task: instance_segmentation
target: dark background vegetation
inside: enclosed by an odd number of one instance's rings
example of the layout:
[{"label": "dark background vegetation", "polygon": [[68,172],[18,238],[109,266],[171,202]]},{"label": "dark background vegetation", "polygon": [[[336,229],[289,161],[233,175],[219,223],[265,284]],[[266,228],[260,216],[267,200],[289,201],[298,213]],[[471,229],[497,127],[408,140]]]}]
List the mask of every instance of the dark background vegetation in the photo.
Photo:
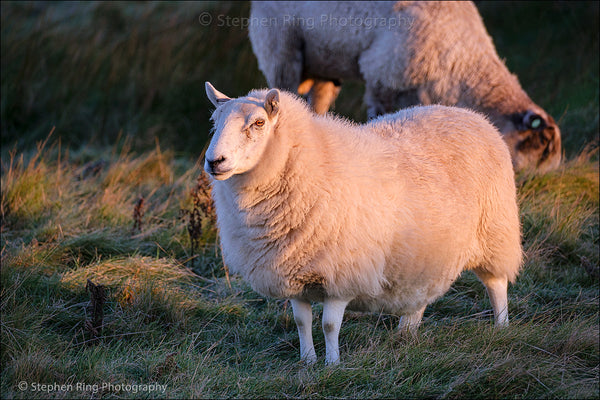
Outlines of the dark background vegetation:
[{"label": "dark background vegetation", "polygon": [[[208,138],[210,105],[204,95],[204,81],[210,81],[219,89],[232,96],[239,96],[254,88],[266,86],[266,81],[258,69],[245,28],[223,24],[223,16],[244,18],[249,15],[249,2],[82,3],[2,2],[2,76],[1,141],[4,151],[16,145],[19,150],[25,150],[46,137],[52,128],[65,146],[112,146],[119,137],[132,136],[138,149],[153,147],[155,136],[163,144],[190,155],[199,154]],[[559,121],[568,157],[578,153],[586,143],[598,139],[598,2],[479,2],[478,6],[499,53],[511,71],[517,72],[522,85],[531,97]],[[350,83],[343,89],[335,111],[358,121],[365,121],[365,111],[362,105],[363,85],[358,83]],[[205,26],[197,20],[201,12],[209,12],[213,22]]]}]

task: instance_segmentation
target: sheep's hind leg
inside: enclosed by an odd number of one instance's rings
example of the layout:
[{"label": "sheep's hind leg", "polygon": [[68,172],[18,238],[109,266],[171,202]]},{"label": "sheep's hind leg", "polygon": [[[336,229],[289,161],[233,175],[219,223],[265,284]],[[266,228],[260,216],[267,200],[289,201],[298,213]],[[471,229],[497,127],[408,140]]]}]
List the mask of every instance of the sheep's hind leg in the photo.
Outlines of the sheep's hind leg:
[{"label": "sheep's hind leg", "polygon": [[339,363],[339,333],[345,309],[349,302],[348,300],[334,299],[328,298],[330,299],[325,299],[323,309],[323,318],[322,322],[326,345],[326,364],[335,364]]},{"label": "sheep's hind leg", "polygon": [[301,359],[309,364],[315,363],[317,359],[313,343],[312,332],[312,310],[310,302],[297,299],[291,299],[291,301],[294,317],[298,329],[300,344],[300,351]]},{"label": "sheep's hind leg", "polygon": [[417,311],[411,314],[401,316],[399,324],[399,331],[402,333],[408,332],[412,335],[416,335],[416,332],[421,322],[426,306]]},{"label": "sheep's hind leg", "polygon": [[[337,97],[341,89],[340,83],[327,80],[313,79],[311,88],[307,91],[309,104],[317,114],[326,114]],[[301,92],[303,84],[299,88],[299,93]]]},{"label": "sheep's hind leg", "polygon": [[508,304],[507,293],[508,281],[506,277],[497,277],[482,269],[476,269],[474,272],[486,287],[494,313],[495,325],[501,327],[505,327],[509,325],[508,314]]}]

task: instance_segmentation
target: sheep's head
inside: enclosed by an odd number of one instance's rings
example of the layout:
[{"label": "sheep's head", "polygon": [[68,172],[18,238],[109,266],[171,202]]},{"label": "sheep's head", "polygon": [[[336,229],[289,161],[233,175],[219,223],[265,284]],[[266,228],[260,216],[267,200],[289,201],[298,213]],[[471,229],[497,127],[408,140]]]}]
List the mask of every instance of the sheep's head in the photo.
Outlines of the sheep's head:
[{"label": "sheep's head", "polygon": [[210,83],[206,81],[206,92],[209,99],[216,108],[211,118],[214,124],[214,134],[205,155],[204,169],[216,180],[225,180],[236,174],[242,174],[254,168],[261,158],[279,116],[279,90],[273,89],[267,92],[265,98],[245,97],[232,99],[215,89]]},{"label": "sheep's head", "polygon": [[552,117],[548,115],[541,109],[536,109],[513,114],[505,118],[505,124],[500,129],[509,147],[511,154],[515,170],[532,169],[544,172],[557,168],[561,160],[561,137],[559,128]]}]

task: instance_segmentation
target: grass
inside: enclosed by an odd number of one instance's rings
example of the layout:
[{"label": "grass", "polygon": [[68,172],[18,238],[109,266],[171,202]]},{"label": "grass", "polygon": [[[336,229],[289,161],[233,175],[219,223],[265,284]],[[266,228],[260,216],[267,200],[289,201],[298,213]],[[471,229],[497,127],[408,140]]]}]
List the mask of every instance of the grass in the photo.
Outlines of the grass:
[{"label": "grass", "polygon": [[[566,161],[556,172],[517,175],[526,262],[517,282],[509,288],[510,328],[500,331],[493,329],[491,307],[484,289],[472,273],[465,272],[446,295],[427,308],[418,336],[407,340],[396,333],[397,316],[347,312],[340,335],[341,365],[325,367],[319,304],[315,308],[314,334],[319,363],[308,367],[299,362],[299,342],[289,303],[261,297],[239,278],[228,276],[221,261],[214,218],[202,211],[197,249],[191,254],[187,217],[197,202],[209,201],[197,187],[201,168],[198,162],[208,136],[210,106],[203,93],[206,79],[233,97],[265,85],[243,28],[218,26],[218,15],[248,16],[249,5],[245,3],[1,3],[1,270],[0,398],[408,398],[599,398],[599,272],[598,61],[598,3],[477,3],[500,54],[534,100],[561,121]],[[84,327],[89,317],[87,279],[107,287],[102,334],[94,339]],[[351,83],[343,89],[335,111],[360,121],[365,119],[361,83]],[[134,230],[134,211],[140,198],[145,198],[140,230]],[[204,27],[197,19],[202,12],[209,12],[214,22]],[[36,388],[34,384],[56,384],[66,388]],[[19,390],[20,381],[28,384],[27,391]]]}]

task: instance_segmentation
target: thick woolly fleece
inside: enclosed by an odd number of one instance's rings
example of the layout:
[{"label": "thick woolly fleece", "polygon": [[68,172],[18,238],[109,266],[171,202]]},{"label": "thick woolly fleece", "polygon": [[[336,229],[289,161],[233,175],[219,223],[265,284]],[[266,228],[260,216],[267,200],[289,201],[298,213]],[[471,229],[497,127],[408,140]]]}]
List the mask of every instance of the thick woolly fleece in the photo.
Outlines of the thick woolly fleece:
[{"label": "thick woolly fleece", "polygon": [[356,79],[365,81],[365,103],[370,117],[395,111],[399,108],[420,104],[440,104],[469,108],[484,113],[501,132],[509,146],[516,170],[529,167],[547,171],[559,165],[561,157],[560,130],[550,115],[532,101],[500,59],[475,5],[470,2],[429,2],[425,1],[377,2],[256,2],[252,4],[249,34],[259,65],[270,86],[296,91],[303,81],[311,83],[301,86],[318,113],[326,112],[340,90],[333,82]]},{"label": "thick woolly fleece", "polygon": [[[221,102],[214,113],[215,133],[206,155],[207,160],[221,160],[220,166],[230,174],[213,181],[213,192],[224,259],[231,272],[239,273],[262,295],[278,298],[298,298],[321,301],[325,298],[351,299],[350,307],[363,310],[385,310],[402,316],[414,313],[444,294],[463,270],[472,269],[485,283],[491,279],[514,281],[521,263],[520,227],[512,165],[507,147],[494,127],[483,116],[467,110],[442,106],[416,107],[381,117],[362,126],[328,115],[313,114],[304,101],[289,93],[278,91],[277,113],[269,115],[265,109],[266,90],[250,92],[247,97]],[[252,121],[261,117],[263,127],[256,128]]]}]

